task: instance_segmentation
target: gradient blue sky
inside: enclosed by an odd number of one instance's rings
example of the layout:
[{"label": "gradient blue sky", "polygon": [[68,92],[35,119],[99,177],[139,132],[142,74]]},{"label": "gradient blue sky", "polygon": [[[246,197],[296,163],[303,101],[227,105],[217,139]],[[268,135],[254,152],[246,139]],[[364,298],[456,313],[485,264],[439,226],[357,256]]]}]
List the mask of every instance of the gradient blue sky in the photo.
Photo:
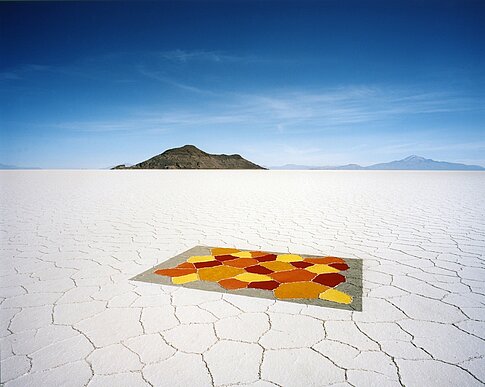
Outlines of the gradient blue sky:
[{"label": "gradient blue sky", "polygon": [[254,2],[98,2],[0,3],[0,163],[48,168],[100,168],[122,163],[136,163],[172,147],[191,143],[211,153],[238,153],[262,165],[300,164],[333,165],[349,163],[372,164],[416,154],[439,160],[485,165],[485,1],[384,1]]}]

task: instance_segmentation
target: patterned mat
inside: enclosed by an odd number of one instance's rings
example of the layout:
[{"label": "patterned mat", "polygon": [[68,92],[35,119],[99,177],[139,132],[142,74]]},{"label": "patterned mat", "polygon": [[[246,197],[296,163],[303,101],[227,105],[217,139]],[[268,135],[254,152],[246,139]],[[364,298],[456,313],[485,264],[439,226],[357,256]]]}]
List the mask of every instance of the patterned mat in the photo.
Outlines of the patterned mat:
[{"label": "patterned mat", "polygon": [[166,261],[145,272],[135,276],[132,280],[169,285],[176,285],[203,290],[229,293],[264,298],[275,299],[308,304],[360,311],[362,310],[362,261],[358,259],[346,259],[337,257],[267,252],[215,247],[197,246]]}]

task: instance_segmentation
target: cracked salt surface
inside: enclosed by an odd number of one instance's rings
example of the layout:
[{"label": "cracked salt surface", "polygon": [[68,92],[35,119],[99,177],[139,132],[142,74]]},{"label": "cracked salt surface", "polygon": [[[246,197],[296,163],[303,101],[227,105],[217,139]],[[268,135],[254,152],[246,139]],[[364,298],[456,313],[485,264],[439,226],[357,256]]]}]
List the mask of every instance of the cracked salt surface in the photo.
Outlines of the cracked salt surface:
[{"label": "cracked salt surface", "polygon": [[[6,387],[50,385],[77,386],[218,386],[241,385],[262,386],[381,385],[432,386],[485,384],[485,173],[476,172],[228,171],[0,171],[0,214],[1,261],[0,270],[0,335],[1,381]],[[207,245],[331,255],[363,259],[363,312],[356,312],[131,281],[131,277],[195,245]]]}]

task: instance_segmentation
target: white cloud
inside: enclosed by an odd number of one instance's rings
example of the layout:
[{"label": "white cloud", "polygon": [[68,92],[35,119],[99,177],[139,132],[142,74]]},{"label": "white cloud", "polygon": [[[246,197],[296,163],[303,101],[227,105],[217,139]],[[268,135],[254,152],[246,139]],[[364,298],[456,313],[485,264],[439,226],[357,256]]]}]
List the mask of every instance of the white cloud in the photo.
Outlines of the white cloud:
[{"label": "white cloud", "polygon": [[207,91],[197,87],[193,86],[174,80],[174,79],[159,72],[146,70],[144,67],[140,66],[138,68],[139,73],[144,76],[161,82],[168,85],[187,91],[196,93],[209,94],[213,94],[209,91]]},{"label": "white cloud", "polygon": [[28,74],[36,72],[45,71],[49,71],[52,69],[50,66],[34,64],[24,64],[26,65],[21,65],[14,68],[8,71],[0,72],[0,81],[5,80],[3,81],[19,80],[24,78]]},{"label": "white cloud", "polygon": [[216,63],[239,62],[244,62],[248,63],[255,62],[265,62],[269,60],[267,59],[250,55],[236,55],[223,51],[198,49],[200,50],[191,50],[175,49],[177,50],[162,51],[155,54],[163,60],[181,63],[196,62],[212,62]]},{"label": "white cloud", "polygon": [[188,91],[203,94],[207,102],[200,105],[185,106],[181,102],[178,107],[168,111],[162,107],[145,108],[122,119],[101,121],[65,123],[58,126],[68,129],[86,131],[161,131],[183,129],[199,130],[210,126],[228,131],[239,130],[246,128],[252,132],[261,132],[298,135],[302,134],[336,132],[343,130],[358,130],[362,127],[383,127],[393,120],[419,115],[484,109],[477,102],[449,93],[418,93],[407,90],[384,89],[372,87],[352,87],[309,92],[297,91],[287,92],[274,92],[263,94],[246,94],[226,92],[215,93],[174,81],[167,77],[141,69],[145,75]]}]

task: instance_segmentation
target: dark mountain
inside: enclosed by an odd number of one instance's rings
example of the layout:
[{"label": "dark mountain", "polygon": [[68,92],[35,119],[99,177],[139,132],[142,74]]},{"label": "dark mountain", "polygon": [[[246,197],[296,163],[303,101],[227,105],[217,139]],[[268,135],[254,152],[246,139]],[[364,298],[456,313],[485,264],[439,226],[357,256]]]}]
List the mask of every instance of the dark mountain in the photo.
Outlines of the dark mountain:
[{"label": "dark mountain", "polygon": [[230,155],[223,154],[219,155],[210,154],[203,151],[192,145],[186,145],[179,148],[170,149],[145,161],[139,163],[132,166],[119,165],[111,169],[265,169],[245,159],[238,154]]},{"label": "dark mountain", "polygon": [[386,163],[379,163],[365,167],[355,164],[350,164],[342,166],[325,166],[321,167],[297,165],[287,165],[279,167],[272,167],[269,169],[301,170],[485,170],[483,167],[476,165],[469,165],[457,163],[452,163],[423,158],[423,157],[413,155],[400,160],[398,160]]}]

